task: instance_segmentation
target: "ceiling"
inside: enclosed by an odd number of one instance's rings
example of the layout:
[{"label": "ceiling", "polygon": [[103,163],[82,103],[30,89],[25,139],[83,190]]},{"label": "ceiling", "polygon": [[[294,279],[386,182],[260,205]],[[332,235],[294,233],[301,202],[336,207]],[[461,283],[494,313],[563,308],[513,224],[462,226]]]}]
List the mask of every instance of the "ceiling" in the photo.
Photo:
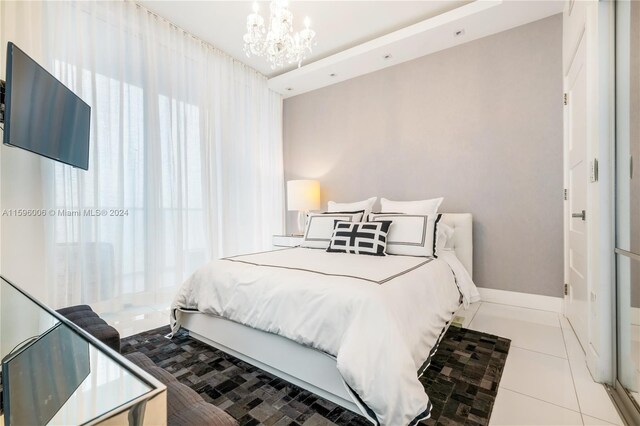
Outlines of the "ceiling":
[{"label": "ceiling", "polygon": [[[300,30],[304,16],[310,16],[312,28],[316,31],[317,46],[299,69],[294,65],[273,71],[264,57],[248,57],[244,54],[242,37],[246,30],[246,17],[251,11],[251,1],[214,1],[138,0],[143,6],[229,54],[268,77],[270,88],[287,98],[375,71],[553,15],[562,12],[565,2],[561,0],[485,0],[467,1],[421,0],[407,1],[397,0],[322,1],[290,0],[290,8],[294,16],[294,30]],[[269,1],[260,1],[260,12],[266,19]]]},{"label": "ceiling", "polygon": [[[304,65],[338,52],[458,7],[471,1],[290,1],[290,9],[294,16],[294,31],[303,29],[303,18],[308,15],[311,20],[311,27],[316,33],[317,44],[313,49],[312,55],[303,62]],[[138,3],[257,70],[268,77],[279,75],[296,68],[295,64],[285,68],[272,70],[264,57],[247,57],[243,50],[243,36],[246,31],[246,18],[252,11],[252,1],[191,1],[143,0]],[[268,19],[269,1],[259,1],[260,12],[264,19]]]}]

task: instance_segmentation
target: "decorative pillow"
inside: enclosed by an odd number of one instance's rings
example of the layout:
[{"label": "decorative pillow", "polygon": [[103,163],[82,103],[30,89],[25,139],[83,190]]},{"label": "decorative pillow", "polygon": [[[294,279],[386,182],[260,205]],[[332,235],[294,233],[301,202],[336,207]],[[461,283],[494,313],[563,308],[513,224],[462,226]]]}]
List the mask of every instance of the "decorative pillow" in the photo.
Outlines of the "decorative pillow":
[{"label": "decorative pillow", "polygon": [[353,211],[357,211],[364,210],[365,213],[363,217],[366,219],[369,213],[371,213],[374,205],[378,197],[373,197],[366,200],[349,203],[339,203],[332,201],[328,201],[328,212]]},{"label": "decorative pillow", "polygon": [[386,214],[387,215],[403,215],[406,213],[400,212],[388,212],[390,211],[385,212],[379,211],[381,212],[372,212],[367,216],[366,220],[369,221],[373,221],[373,219],[372,219],[374,216]]},{"label": "decorative pillow", "polygon": [[433,215],[437,214],[439,207],[444,199],[442,197],[433,199],[417,201],[392,201],[385,198],[381,198],[381,211],[386,212],[398,212],[407,214],[428,215]]},{"label": "decorative pillow", "polygon": [[387,244],[387,253],[391,254],[415,256],[438,257],[435,252],[436,238],[436,227],[441,215],[428,215],[385,213],[371,214],[369,217],[371,221],[388,220],[392,221],[393,225],[388,235]]},{"label": "decorative pillow", "polygon": [[335,226],[327,252],[334,252],[371,255],[380,256],[385,256],[387,237],[391,221],[362,222],[360,223],[336,221]]},{"label": "decorative pillow", "polygon": [[333,233],[335,221],[360,222],[363,216],[362,212],[354,213],[308,213],[304,236],[300,246],[302,247],[327,249]]}]

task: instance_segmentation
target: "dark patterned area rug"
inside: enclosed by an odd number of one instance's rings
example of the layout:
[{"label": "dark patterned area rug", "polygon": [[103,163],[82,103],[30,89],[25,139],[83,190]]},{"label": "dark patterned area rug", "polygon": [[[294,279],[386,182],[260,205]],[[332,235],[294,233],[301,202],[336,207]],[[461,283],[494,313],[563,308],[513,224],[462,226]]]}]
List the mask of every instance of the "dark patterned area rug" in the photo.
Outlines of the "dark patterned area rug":
[{"label": "dark patterned area rug", "polygon": [[[170,341],[164,337],[169,331],[167,326],[122,339],[122,354],[140,351],[160,366],[171,373],[181,382],[195,390],[207,401],[221,408],[238,420],[241,425],[371,425],[366,419],[232,356],[191,338],[188,334],[182,331]],[[433,405],[431,418],[420,423],[424,425],[488,425],[511,340],[479,332],[452,326],[446,333],[429,367],[421,379]]]}]

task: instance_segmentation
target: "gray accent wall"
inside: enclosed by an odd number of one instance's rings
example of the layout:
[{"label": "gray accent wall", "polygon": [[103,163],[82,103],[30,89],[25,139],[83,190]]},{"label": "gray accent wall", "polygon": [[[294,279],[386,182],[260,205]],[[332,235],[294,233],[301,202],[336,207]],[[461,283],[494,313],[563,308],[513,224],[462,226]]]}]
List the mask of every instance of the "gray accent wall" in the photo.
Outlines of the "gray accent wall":
[{"label": "gray accent wall", "polygon": [[[471,212],[474,216],[474,279],[477,286],[551,296],[561,296],[563,283],[563,190],[562,16],[551,17],[285,100],[284,105],[284,163],[286,179],[311,178],[320,180],[323,206],[329,200],[348,202],[375,196],[398,200],[413,200],[445,196],[441,212]],[[288,212],[288,230],[295,228],[295,213]]]}]

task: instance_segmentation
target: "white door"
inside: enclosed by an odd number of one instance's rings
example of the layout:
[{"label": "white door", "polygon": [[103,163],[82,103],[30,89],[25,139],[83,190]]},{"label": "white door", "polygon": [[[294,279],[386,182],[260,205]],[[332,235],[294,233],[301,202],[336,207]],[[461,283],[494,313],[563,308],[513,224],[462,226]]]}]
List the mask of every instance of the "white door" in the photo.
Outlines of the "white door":
[{"label": "white door", "polygon": [[565,79],[566,107],[565,120],[568,154],[565,160],[568,174],[568,253],[567,257],[568,279],[568,295],[565,301],[566,314],[574,329],[583,347],[585,349],[588,341],[588,303],[587,272],[588,268],[587,249],[587,222],[590,216],[587,210],[587,189],[589,174],[589,168],[587,157],[587,81],[585,38],[584,33]]}]

